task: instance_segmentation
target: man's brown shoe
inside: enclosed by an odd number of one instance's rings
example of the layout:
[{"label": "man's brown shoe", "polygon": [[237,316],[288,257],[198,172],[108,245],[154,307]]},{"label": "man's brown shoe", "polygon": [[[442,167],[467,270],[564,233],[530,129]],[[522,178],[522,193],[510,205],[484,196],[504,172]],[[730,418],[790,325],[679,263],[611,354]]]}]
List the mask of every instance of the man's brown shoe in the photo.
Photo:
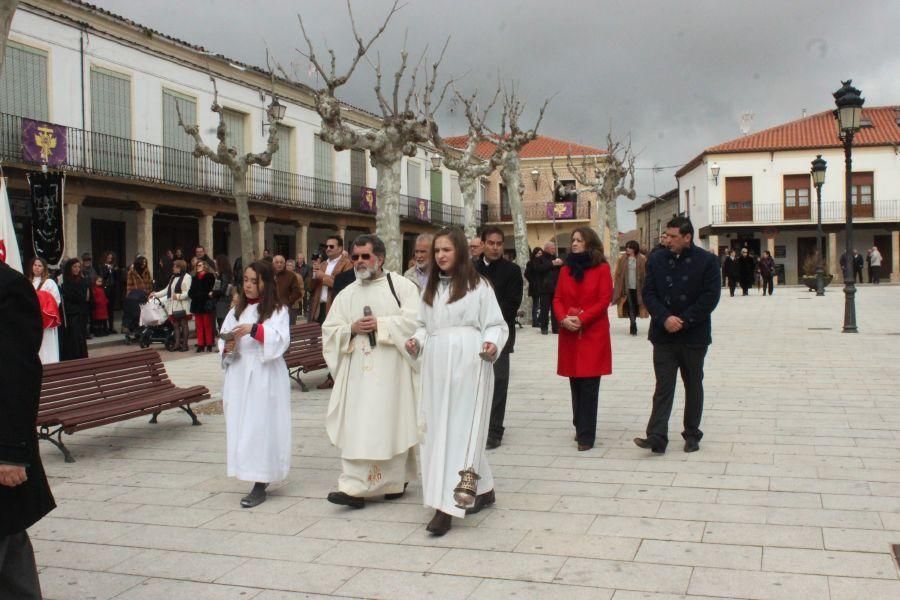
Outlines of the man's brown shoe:
[{"label": "man's brown shoe", "polygon": [[333,388],[334,384],[333,378],[329,375],[325,381],[317,386],[317,389],[322,390],[329,389]]},{"label": "man's brown shoe", "polygon": [[645,438],[634,438],[633,440],[634,444],[641,448],[650,449],[652,453],[659,454],[665,454],[665,448],[660,448],[653,446],[650,440]]},{"label": "man's brown shoe", "polygon": [[466,509],[466,514],[469,515],[475,514],[481,511],[482,509],[495,503],[495,494],[494,490],[490,490],[490,491],[477,495],[472,507]]},{"label": "man's brown shoe", "polygon": [[438,510],[432,519],[426,527],[426,530],[433,534],[435,536],[442,536],[448,532],[452,525],[452,516],[443,512]]}]

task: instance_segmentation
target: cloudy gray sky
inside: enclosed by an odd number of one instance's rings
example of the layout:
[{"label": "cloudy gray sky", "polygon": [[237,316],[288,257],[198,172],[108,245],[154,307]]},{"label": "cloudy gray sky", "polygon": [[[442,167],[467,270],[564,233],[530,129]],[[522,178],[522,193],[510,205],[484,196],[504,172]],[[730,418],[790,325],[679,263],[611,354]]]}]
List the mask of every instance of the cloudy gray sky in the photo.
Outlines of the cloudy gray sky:
[{"label": "cloudy gray sky", "polygon": [[[393,72],[405,35],[411,56],[428,47],[433,57],[449,35],[451,41],[442,67],[445,76],[464,77],[457,86],[464,94],[476,89],[487,95],[495,88],[498,71],[505,81],[516,81],[529,103],[528,124],[545,97],[555,95],[541,127],[542,134],[602,147],[610,125],[616,136],[631,135],[638,157],[638,201],[619,205],[623,229],[634,225],[632,210],[650,194],[660,194],[676,186],[674,168],[652,169],[684,164],[704,148],[738,136],[741,113],[753,111],[752,132],[800,117],[803,108],[812,113],[833,108],[831,93],[840,86],[840,79],[852,77],[870,105],[900,105],[900,11],[895,0],[741,0],[408,0],[377,45],[386,72]],[[305,48],[295,17],[300,12],[320,52],[332,46],[344,62],[354,48],[345,5],[341,0],[141,0],[93,0],[97,5],[156,29],[242,61],[264,65],[266,44],[284,65],[294,62],[305,83],[315,85],[315,78],[306,79],[307,63],[294,49]],[[344,100],[375,111],[371,69],[363,64],[340,95]],[[356,0],[352,5],[363,36],[374,31],[389,8],[391,0]],[[459,116],[446,107],[442,116],[445,133],[464,132]]]}]

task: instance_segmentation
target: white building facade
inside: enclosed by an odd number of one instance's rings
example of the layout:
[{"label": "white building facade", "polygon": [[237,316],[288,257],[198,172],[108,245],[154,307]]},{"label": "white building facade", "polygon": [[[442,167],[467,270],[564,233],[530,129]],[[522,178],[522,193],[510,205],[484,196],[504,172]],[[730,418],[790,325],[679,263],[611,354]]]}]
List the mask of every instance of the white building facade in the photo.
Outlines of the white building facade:
[{"label": "white building facade", "polygon": [[[0,154],[8,180],[23,256],[31,256],[26,171],[40,168],[24,160],[21,147],[22,119],[32,119],[66,127],[68,143],[65,200],[66,255],[115,250],[123,267],[139,253],[155,259],[165,250],[180,247],[190,256],[196,243],[204,246],[209,254],[239,255],[239,235],[227,171],[209,161],[192,157],[193,141],[178,125],[178,108],[187,124],[197,124],[206,144],[215,148],[218,116],[211,111],[214,76],[228,129],[228,141],[239,153],[263,151],[268,137],[266,108],[272,100],[269,74],[144,27],[81,2],[70,0],[20,1],[12,23],[0,87]],[[278,80],[274,94],[288,108],[278,130],[279,148],[269,168],[252,167],[248,176],[257,253],[265,249],[284,254],[315,251],[326,235],[336,231],[348,237],[375,230],[374,215],[359,209],[363,188],[375,188],[377,181],[366,152],[357,150],[338,152],[318,137],[321,125],[309,88]],[[433,170],[427,147],[420,147],[416,157],[402,160],[402,228],[410,247],[415,234],[462,221],[462,201],[451,170]],[[376,116],[346,105],[346,120],[361,129],[379,126]],[[418,210],[420,198],[428,201],[427,218]]]},{"label": "white building facade", "polygon": [[[819,203],[810,177],[811,161],[821,154],[827,165],[826,179],[821,192],[821,210],[827,271],[840,280],[839,260],[845,249],[845,166],[843,149],[836,135],[836,125],[830,112],[815,115],[708,148],[677,172],[680,210],[690,216],[698,235],[698,243],[720,254],[730,248],[748,247],[757,255],[768,249],[783,270],[782,282],[797,284],[806,260],[815,249]],[[900,282],[900,107],[876,107],[863,110],[863,127],[854,140],[852,160],[853,245],[864,258],[868,249],[876,245],[885,259],[881,271],[882,279]]]}]

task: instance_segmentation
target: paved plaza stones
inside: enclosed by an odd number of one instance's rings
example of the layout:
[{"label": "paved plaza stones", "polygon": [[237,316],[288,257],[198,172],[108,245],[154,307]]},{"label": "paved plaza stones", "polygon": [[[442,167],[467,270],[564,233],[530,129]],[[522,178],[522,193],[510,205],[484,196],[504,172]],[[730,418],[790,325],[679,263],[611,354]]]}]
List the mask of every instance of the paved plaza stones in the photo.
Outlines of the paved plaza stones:
[{"label": "paved plaza stones", "polygon": [[[165,412],[155,427],[139,419],[78,433],[66,439],[78,462],[68,465],[49,443],[41,450],[60,507],[30,530],[47,599],[194,599],[289,600],[338,596],[358,598],[542,598],[640,600],[712,598],[871,600],[900,598],[900,581],[890,545],[900,543],[900,286],[862,287],[856,294],[860,335],[840,334],[844,297],[836,286],[820,299],[800,288],[779,288],[773,297],[724,297],[714,315],[713,344],[706,360],[704,436],[699,453],[684,454],[677,439],[681,414],[672,415],[673,442],[663,457],[635,447],[630,439],[642,433],[649,411],[653,378],[644,320],[639,338],[627,336],[627,321],[613,321],[614,374],[602,381],[597,447],[578,453],[573,442],[568,383],[555,375],[556,338],[525,328],[513,356],[506,436],[500,449],[488,453],[497,482],[497,505],[467,519],[442,538],[431,538],[423,528],[433,512],[421,506],[418,483],[400,501],[372,503],[358,512],[329,504],[324,496],[335,487],[341,465],[323,430],[327,391],[294,392],[294,465],[289,481],[274,487],[267,503],[248,512],[237,505],[249,485],[225,478],[224,417],[205,414],[198,429],[178,410]],[[205,384],[219,398],[221,378],[217,356],[197,355],[167,363],[178,385]],[[316,384],[324,372],[309,377]]]}]

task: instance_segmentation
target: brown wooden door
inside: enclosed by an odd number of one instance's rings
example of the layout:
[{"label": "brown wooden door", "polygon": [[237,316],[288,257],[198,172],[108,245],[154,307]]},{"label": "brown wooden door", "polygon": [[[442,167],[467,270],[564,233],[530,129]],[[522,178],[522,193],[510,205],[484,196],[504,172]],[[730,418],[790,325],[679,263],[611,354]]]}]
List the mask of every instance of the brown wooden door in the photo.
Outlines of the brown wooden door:
[{"label": "brown wooden door", "polygon": [[753,212],[752,203],[753,199],[752,192],[752,177],[727,177],[725,180],[726,204],[726,222],[752,222],[753,218]]},{"label": "brown wooden door", "polygon": [[784,220],[806,220],[810,219],[810,175],[784,175],[783,182],[784,191],[783,195],[784,209]]},{"label": "brown wooden door", "polygon": [[852,188],[851,198],[853,206],[852,214],[854,218],[870,218],[874,216],[874,187],[873,189],[874,178],[872,172],[852,173]]},{"label": "brown wooden door", "polygon": [[893,260],[892,253],[892,237],[889,233],[885,235],[874,235],[874,244],[878,249],[882,256],[882,265],[880,271],[880,277],[882,281],[888,281],[893,270],[892,264]]}]

